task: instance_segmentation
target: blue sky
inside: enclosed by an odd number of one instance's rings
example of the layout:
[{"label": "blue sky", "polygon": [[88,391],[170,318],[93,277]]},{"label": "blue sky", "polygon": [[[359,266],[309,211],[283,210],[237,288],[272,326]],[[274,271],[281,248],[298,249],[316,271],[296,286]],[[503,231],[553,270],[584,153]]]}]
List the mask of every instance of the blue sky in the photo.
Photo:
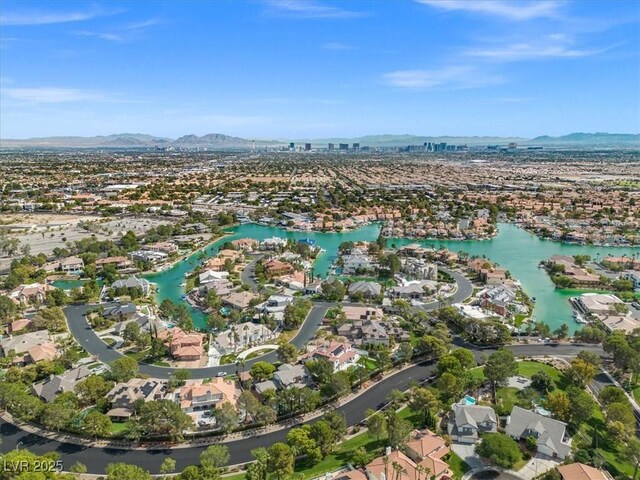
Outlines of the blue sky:
[{"label": "blue sky", "polygon": [[241,2],[221,1],[37,2],[2,0],[0,15],[0,137],[11,138],[57,135],[90,135],[135,132],[172,137],[188,134],[223,133],[251,138],[296,138],[382,134],[535,136],[543,134],[560,135],[576,131],[640,133],[640,5],[638,1],[505,0],[485,1],[457,0],[386,1],[272,0]]}]

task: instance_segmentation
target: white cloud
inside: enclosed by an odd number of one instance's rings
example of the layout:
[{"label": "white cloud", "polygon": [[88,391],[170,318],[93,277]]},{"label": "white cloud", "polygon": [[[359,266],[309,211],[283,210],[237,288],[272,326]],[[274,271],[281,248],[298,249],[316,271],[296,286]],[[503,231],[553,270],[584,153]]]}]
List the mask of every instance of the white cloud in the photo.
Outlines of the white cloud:
[{"label": "white cloud", "polygon": [[568,35],[555,33],[537,39],[526,41],[512,41],[507,44],[489,47],[485,47],[469,49],[465,53],[469,56],[504,62],[526,60],[552,58],[577,58],[595,55],[605,51],[609,48],[593,49],[576,48],[574,39]]},{"label": "white cloud", "polygon": [[322,45],[322,48],[326,50],[352,50],[354,47],[348,44],[340,42],[327,42]]},{"label": "white cloud", "polygon": [[105,96],[98,92],[69,88],[45,87],[39,87],[35,88],[8,88],[3,90],[6,95],[13,99],[27,101],[37,103],[62,103],[84,101],[105,101]]},{"label": "white cloud", "polygon": [[467,66],[451,66],[439,69],[431,70],[401,70],[388,73],[383,76],[384,82],[389,85],[400,88],[411,89],[427,89],[439,87],[447,89],[456,89],[477,88],[499,84],[505,81],[499,76],[485,73],[480,71],[475,68]]},{"label": "white cloud", "polygon": [[18,26],[41,25],[77,22],[89,20],[97,17],[117,12],[107,13],[99,9],[93,8],[93,9],[81,11],[56,12],[30,11],[3,13],[0,17],[0,25],[7,26]]},{"label": "white cloud", "polygon": [[156,19],[149,19],[117,28],[111,31],[101,31],[83,30],[74,32],[76,35],[88,37],[93,37],[108,41],[117,42],[126,42],[132,40],[150,27],[162,23]]},{"label": "white cloud", "polygon": [[417,0],[419,3],[443,10],[450,11],[464,11],[499,16],[513,20],[526,20],[544,17],[555,17],[561,2],[550,0],[518,1],[514,0]]},{"label": "white cloud", "polygon": [[351,18],[364,16],[363,12],[347,10],[332,6],[326,5],[314,0],[272,0],[268,2],[271,8],[270,11],[271,14],[295,17],[300,18]]}]

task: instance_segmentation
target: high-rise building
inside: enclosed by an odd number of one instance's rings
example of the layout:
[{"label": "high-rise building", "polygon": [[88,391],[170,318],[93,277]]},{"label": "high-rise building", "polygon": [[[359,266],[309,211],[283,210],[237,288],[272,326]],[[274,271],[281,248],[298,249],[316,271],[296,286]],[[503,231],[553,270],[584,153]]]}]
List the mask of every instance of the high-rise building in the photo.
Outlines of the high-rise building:
[{"label": "high-rise building", "polygon": [[328,143],[328,150],[330,151],[334,151],[335,147],[334,143]]},{"label": "high-rise building", "polygon": [[339,146],[339,150],[343,151],[347,151],[349,148],[349,144],[344,143],[340,143]]},{"label": "high-rise building", "polygon": [[353,150],[355,151],[359,151],[360,149],[360,144],[358,143],[353,143]]},{"label": "high-rise building", "polygon": [[294,142],[290,142],[289,146],[289,150],[291,151],[295,151],[295,144]]},{"label": "high-rise building", "polygon": [[311,143],[305,143],[304,146],[304,150],[306,151],[310,151],[311,149]]}]

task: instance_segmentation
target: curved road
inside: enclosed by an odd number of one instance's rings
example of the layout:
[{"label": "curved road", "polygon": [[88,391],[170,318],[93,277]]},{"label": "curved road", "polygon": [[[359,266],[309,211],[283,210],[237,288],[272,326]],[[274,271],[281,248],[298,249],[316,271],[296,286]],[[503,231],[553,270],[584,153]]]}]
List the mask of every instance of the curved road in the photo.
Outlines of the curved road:
[{"label": "curved road", "polygon": [[[70,332],[84,349],[107,365],[123,355],[102,341],[87,322],[85,315],[88,310],[93,309],[97,305],[75,305],[64,308]],[[298,348],[305,346],[314,336],[321,324],[327,309],[338,304],[327,302],[316,302],[296,335],[290,342]],[[473,289],[471,282],[461,274],[447,269],[440,268],[453,277],[457,284],[457,290],[450,300],[452,304],[462,302],[472,295]],[[192,379],[201,379],[214,377],[221,372],[228,373],[237,373],[237,365],[231,364],[210,367],[194,368],[188,368]],[[140,363],[139,371],[154,378],[165,379],[170,378],[173,368]],[[249,366],[258,361],[266,361],[274,364],[278,359],[277,352],[273,351],[246,361],[244,366]],[[427,311],[439,308],[439,302],[434,302],[417,307]],[[255,282],[250,282],[252,268],[248,267],[241,273],[250,272],[242,279],[255,287]],[[254,266],[259,257],[248,264]]]},{"label": "curved road", "polygon": [[[86,447],[54,441],[24,432],[17,427],[0,420],[0,436],[3,440],[0,451],[9,451],[19,446],[39,454],[55,451],[60,454],[66,470],[75,462],[80,462],[86,465],[91,473],[102,474],[109,463],[122,462],[134,464],[156,473],[165,458],[170,457],[176,461],[176,468],[178,472],[187,466],[199,463],[199,456],[206,446],[196,446],[185,448],[154,450],[123,450],[115,448],[104,448]],[[412,381],[423,381],[431,377],[435,369],[435,362],[427,361],[415,365],[383,380],[362,394],[337,409],[344,414],[348,425],[353,425],[365,419],[365,411],[369,408],[378,409],[393,389],[405,390]],[[287,429],[250,437],[227,443],[230,451],[230,465],[252,461],[250,450],[259,447],[267,447],[286,438]],[[561,356],[574,356],[581,350],[586,349],[603,356],[604,352],[600,346],[569,344],[533,344],[531,345],[517,345],[508,347],[518,356],[556,355]],[[494,349],[475,349],[477,355],[493,353]]]}]

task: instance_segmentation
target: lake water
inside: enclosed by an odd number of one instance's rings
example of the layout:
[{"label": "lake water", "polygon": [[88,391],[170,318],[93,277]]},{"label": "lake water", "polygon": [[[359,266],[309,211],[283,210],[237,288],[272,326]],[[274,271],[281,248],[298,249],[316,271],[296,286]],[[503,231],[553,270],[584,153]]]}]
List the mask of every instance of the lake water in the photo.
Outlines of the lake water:
[{"label": "lake water", "polygon": [[[603,257],[609,254],[617,256],[640,253],[640,247],[626,248],[570,245],[544,240],[512,224],[500,224],[498,236],[489,240],[456,241],[452,240],[421,240],[402,238],[388,238],[389,245],[398,247],[411,243],[418,243],[438,248],[442,246],[454,252],[464,251],[471,255],[484,256],[510,271],[514,278],[519,279],[528,296],[536,298],[534,316],[554,329],[565,323],[569,325],[571,333],[581,326],[574,320],[568,299],[584,291],[557,290],[544,270],[538,268],[539,262],[555,255],[569,255],[584,254]],[[357,230],[339,233],[294,232],[275,227],[252,224],[243,224],[229,229],[227,236],[209,245],[204,251],[207,258],[215,255],[223,243],[235,239],[248,237],[260,240],[275,236],[296,239],[310,238],[316,241],[317,245],[325,250],[316,260],[314,265],[316,275],[325,276],[331,264],[337,257],[339,244],[346,241],[371,241],[378,237],[380,224],[371,224]],[[185,274],[193,271],[199,265],[200,251],[185,260],[178,262],[173,268],[144,277],[158,285],[157,301],[168,298],[175,302],[180,302],[185,289],[179,286],[185,279]],[[196,309],[191,309],[194,322],[197,326],[205,326],[205,315]]]}]

